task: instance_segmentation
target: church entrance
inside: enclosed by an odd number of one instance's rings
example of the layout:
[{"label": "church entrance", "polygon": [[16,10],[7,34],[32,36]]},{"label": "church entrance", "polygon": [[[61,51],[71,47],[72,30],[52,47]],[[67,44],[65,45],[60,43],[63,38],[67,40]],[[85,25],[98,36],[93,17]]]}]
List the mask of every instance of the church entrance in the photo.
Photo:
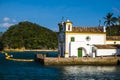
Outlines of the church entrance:
[{"label": "church entrance", "polygon": [[78,57],[82,57],[82,48],[78,48]]},{"label": "church entrance", "polygon": [[78,57],[82,57],[88,54],[87,53],[87,52],[85,48],[83,47],[79,47],[78,50]]}]

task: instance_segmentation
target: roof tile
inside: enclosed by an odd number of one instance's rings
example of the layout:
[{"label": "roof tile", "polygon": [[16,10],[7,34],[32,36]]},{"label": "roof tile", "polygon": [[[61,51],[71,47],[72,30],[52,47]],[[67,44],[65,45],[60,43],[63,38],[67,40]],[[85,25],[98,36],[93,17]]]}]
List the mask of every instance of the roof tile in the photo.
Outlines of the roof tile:
[{"label": "roof tile", "polygon": [[99,49],[120,49],[120,45],[116,45],[112,44],[114,45],[110,44],[112,45],[93,45]]},{"label": "roof tile", "polygon": [[104,32],[98,27],[72,27],[72,32]]}]

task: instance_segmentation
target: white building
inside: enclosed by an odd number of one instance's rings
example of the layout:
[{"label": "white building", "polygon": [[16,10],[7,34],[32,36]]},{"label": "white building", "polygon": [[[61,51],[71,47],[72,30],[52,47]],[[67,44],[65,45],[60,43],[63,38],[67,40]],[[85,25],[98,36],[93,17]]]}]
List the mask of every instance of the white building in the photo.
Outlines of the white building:
[{"label": "white building", "polygon": [[120,36],[106,36],[106,30],[104,26],[103,28],[97,27],[73,27],[72,22],[68,20],[66,22],[62,22],[58,24],[59,26],[59,33],[58,46],[58,50],[59,54],[63,57],[71,57],[75,56],[78,57],[82,57],[87,56],[87,55],[92,57],[101,56],[109,56],[116,55],[114,54],[120,55]]}]

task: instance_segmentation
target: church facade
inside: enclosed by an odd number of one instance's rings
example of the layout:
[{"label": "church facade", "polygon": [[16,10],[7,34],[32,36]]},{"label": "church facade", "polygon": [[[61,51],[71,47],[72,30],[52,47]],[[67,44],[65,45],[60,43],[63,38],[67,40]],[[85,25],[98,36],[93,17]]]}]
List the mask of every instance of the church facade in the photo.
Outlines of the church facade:
[{"label": "church facade", "polygon": [[58,51],[61,56],[66,58],[69,57],[81,57],[88,56],[92,57],[103,56],[107,56],[120,55],[120,36],[106,36],[106,29],[105,27],[99,28],[101,27],[73,27],[72,22],[69,20],[68,20],[64,22],[61,22],[57,25],[59,25],[59,30],[58,47]]}]

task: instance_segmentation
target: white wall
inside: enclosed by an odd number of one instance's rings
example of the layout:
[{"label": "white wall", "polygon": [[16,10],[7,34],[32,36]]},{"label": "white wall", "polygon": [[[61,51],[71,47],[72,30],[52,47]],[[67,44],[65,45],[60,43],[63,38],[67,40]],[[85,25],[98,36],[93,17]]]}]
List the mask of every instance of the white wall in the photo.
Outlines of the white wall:
[{"label": "white wall", "polygon": [[116,44],[120,44],[120,41],[110,41],[106,41],[106,44],[114,44],[114,42],[116,42]]},{"label": "white wall", "polygon": [[[71,22],[67,22],[65,27],[66,29],[66,31],[72,31],[72,26]],[[68,26],[70,26],[70,30],[68,30]]]},{"label": "white wall", "polygon": [[[78,48],[82,47],[86,48],[87,47],[84,42],[71,42],[70,45],[70,54],[69,52],[70,56],[78,56]],[[85,56],[85,53],[82,49],[83,53],[82,55]]]},{"label": "white wall", "polygon": [[115,49],[98,49],[96,55],[97,56],[109,56],[113,55],[118,51]]},{"label": "white wall", "polygon": [[81,42],[71,42],[70,45],[70,50],[69,54],[71,54],[68,56],[78,56],[78,48],[85,48],[83,49],[82,50],[82,56],[86,56],[87,53],[88,55],[92,56],[92,46],[90,45],[85,44],[87,43]]},{"label": "white wall", "polygon": [[[86,48],[87,50],[87,52],[89,48],[90,50],[90,46],[88,49],[87,48],[85,45],[89,44],[89,45],[96,44],[105,44],[106,38],[105,34],[96,34],[92,33],[94,34],[84,33],[78,33],[80,34],[76,33],[78,34],[74,33],[76,34],[70,33],[66,33],[65,40],[66,40],[65,43],[66,49],[65,47],[65,52],[68,52],[66,53],[71,53],[70,56],[74,54],[72,54],[74,52],[75,54],[73,55],[76,55],[77,52],[76,47],[81,47],[79,46],[83,47],[82,46]],[[70,52],[70,46],[71,41],[71,37],[74,37],[75,38],[75,42],[79,42],[77,43],[72,43],[71,46],[72,45],[71,49],[74,50],[75,48],[75,51],[72,51]],[[92,39],[89,41],[87,41],[86,38],[88,36]],[[81,43],[85,43],[84,44],[83,46],[83,44],[81,46]],[[88,54],[90,52],[89,50]]]},{"label": "white wall", "polygon": [[[90,44],[105,44],[105,39],[106,41],[105,34],[70,34],[68,35],[67,33],[68,38],[68,42],[69,40],[68,44],[71,40],[71,37],[75,37],[75,41],[78,42],[79,41],[83,41]],[[89,41],[87,41],[86,38],[88,36],[92,39]]]}]

